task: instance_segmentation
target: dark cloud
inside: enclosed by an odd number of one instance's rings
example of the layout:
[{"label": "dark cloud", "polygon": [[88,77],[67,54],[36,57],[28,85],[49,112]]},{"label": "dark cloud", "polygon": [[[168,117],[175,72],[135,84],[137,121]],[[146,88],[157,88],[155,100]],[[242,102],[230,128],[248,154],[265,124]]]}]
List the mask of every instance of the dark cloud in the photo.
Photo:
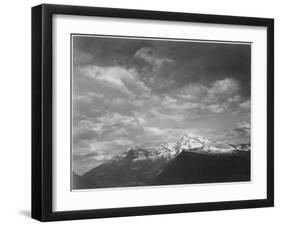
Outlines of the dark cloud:
[{"label": "dark cloud", "polygon": [[74,49],[73,50],[77,57],[83,57],[83,53],[91,55],[91,60],[84,61],[79,63],[86,64],[93,64],[101,66],[110,66],[114,64],[123,65],[128,65],[128,63],[132,62],[135,52],[143,46],[144,46],[145,41],[114,38],[98,37],[77,36],[73,36],[73,45]]},{"label": "dark cloud", "polygon": [[[131,39],[96,37],[74,36],[74,56],[80,56],[80,61],[85,58],[84,64],[93,64],[103,66],[121,65],[125,67],[130,67],[133,65],[142,72],[143,77],[151,77],[151,72],[157,81],[167,79],[173,79],[174,83],[169,86],[154,87],[156,91],[160,91],[165,92],[171,88],[181,87],[191,83],[199,83],[207,85],[214,80],[219,80],[229,76],[239,81],[241,88],[241,94],[244,96],[250,96],[251,50],[251,45],[246,44],[187,42],[181,41],[175,42],[171,41]],[[164,64],[153,71],[153,57],[164,60],[167,59],[173,60],[173,64]],[[135,57],[136,53],[142,49],[147,51],[147,56],[152,56],[145,61]],[[143,72],[145,68],[147,73]]]}]

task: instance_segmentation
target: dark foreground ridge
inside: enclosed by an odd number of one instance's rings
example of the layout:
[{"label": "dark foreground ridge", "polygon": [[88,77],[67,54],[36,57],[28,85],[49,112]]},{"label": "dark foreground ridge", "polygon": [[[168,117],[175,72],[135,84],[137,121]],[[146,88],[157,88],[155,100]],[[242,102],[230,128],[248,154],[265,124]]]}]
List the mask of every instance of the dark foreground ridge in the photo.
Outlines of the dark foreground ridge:
[{"label": "dark foreground ridge", "polygon": [[250,180],[250,152],[243,152],[232,154],[222,155],[218,154],[214,155],[210,155],[198,153],[187,152],[183,152],[178,156],[177,156],[173,162],[165,168],[161,174],[155,178],[154,185],[188,184],[209,183],[229,182],[248,181]]}]

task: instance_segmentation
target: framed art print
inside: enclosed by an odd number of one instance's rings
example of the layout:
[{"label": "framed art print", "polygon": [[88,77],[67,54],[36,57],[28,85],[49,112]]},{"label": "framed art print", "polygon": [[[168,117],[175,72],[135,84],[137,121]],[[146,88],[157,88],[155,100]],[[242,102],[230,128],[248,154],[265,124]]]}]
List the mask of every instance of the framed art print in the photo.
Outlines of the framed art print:
[{"label": "framed art print", "polygon": [[273,206],[274,105],[273,75],[274,61],[274,19],[195,14],[153,11],[54,5],[43,5],[32,7],[32,218],[45,221],[126,216]]}]

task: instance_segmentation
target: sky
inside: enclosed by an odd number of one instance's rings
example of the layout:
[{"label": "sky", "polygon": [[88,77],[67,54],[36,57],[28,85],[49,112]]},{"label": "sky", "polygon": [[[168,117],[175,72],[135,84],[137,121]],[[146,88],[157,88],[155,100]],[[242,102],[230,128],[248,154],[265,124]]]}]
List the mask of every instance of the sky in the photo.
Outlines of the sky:
[{"label": "sky", "polygon": [[73,48],[72,68],[73,96],[73,169],[77,174],[82,174],[136,145],[159,142],[175,142],[184,134],[196,134],[204,136],[213,141],[226,141],[234,144],[249,142],[250,138],[251,48],[250,44],[199,42],[185,40],[145,39],[139,39],[120,37],[85,36],[72,35]]}]

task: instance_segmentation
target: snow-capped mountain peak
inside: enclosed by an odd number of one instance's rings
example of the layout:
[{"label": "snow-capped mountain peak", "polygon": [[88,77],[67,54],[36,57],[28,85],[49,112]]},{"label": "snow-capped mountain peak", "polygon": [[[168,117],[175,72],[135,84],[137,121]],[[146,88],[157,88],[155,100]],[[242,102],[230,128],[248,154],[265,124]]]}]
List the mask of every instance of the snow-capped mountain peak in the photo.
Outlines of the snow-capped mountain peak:
[{"label": "snow-capped mountain peak", "polygon": [[124,158],[129,159],[133,162],[135,162],[145,160],[149,160],[153,161],[158,160],[169,160],[173,158],[179,154],[180,153],[178,149],[177,148],[177,143],[171,143],[165,142],[167,143],[152,144],[148,144],[138,145],[128,150],[121,155],[117,156],[111,160],[115,161]]},{"label": "snow-capped mountain peak", "polygon": [[177,156],[182,152],[193,152],[211,154],[224,154],[231,153],[237,150],[243,149],[244,151],[250,149],[250,145],[239,145],[235,146],[224,142],[213,142],[209,140],[203,136],[191,134],[186,134],[181,136],[178,141],[174,142],[165,142],[154,144],[141,144],[129,149],[124,153],[113,158],[110,162],[118,161],[124,158],[133,162],[148,160],[152,161],[161,160],[168,161],[175,158]]},{"label": "snow-capped mountain peak", "polygon": [[185,135],[181,136],[181,137],[178,142],[177,142],[180,149],[183,150],[191,150],[198,149],[207,150],[208,148],[208,144],[212,143],[205,137],[197,135],[189,134],[187,135]]},{"label": "snow-capped mountain peak", "polygon": [[[248,180],[249,176],[250,144],[231,145],[226,142],[213,142],[202,136],[190,135],[183,135],[175,142],[166,142],[151,144],[144,144],[138,145],[129,149],[123,153],[85,173],[83,177],[86,181],[90,181],[95,188],[130,186],[158,185],[167,184],[202,183],[207,178],[212,178],[213,181],[225,181],[225,174],[235,175],[231,178],[241,177],[242,173],[246,172],[245,177],[242,177],[242,180]],[[227,167],[230,163],[235,167]],[[200,175],[203,175],[201,179]]]}]

